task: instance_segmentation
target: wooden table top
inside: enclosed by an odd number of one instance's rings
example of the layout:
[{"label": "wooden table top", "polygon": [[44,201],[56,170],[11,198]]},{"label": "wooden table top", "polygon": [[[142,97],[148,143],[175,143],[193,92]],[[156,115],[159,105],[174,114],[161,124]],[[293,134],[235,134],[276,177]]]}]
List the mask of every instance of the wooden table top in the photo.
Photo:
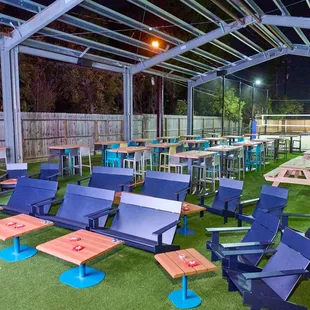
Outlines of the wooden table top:
[{"label": "wooden table top", "polygon": [[281,165],[280,164],[280,168],[305,169],[310,170],[310,159],[305,158],[302,156],[298,156],[286,162]]},{"label": "wooden table top", "polygon": [[0,147],[0,150],[5,150],[9,148],[5,146],[1,146],[3,147]]},{"label": "wooden table top", "polygon": [[178,143],[159,143],[157,144],[148,144],[147,147],[150,148],[168,148],[174,146],[180,146],[180,144]]},{"label": "wooden table top", "polygon": [[180,136],[168,136],[164,137],[158,137],[155,139],[160,140],[175,139],[176,139],[180,138],[178,137]]},{"label": "wooden table top", "polygon": [[11,179],[8,179],[0,182],[1,185],[16,185],[17,183],[17,179],[15,178]]},{"label": "wooden table top", "polygon": [[267,138],[269,139],[265,138],[267,139],[255,139],[250,141],[254,142],[258,142],[265,143],[272,142],[276,139],[272,138]]},{"label": "wooden table top", "polygon": [[243,147],[241,146],[230,146],[226,145],[228,146],[215,146],[207,148],[207,151],[225,152],[228,152],[238,150]]},{"label": "wooden table top", "polygon": [[150,147],[141,146],[138,146],[134,147],[126,147],[122,148],[108,149],[108,152],[121,153],[126,154],[138,152],[142,152],[142,151],[150,149],[148,148]]},{"label": "wooden table top", "polygon": [[67,144],[68,145],[63,145],[49,146],[49,149],[56,150],[72,149],[76,149],[82,147],[88,147],[88,145],[81,145],[83,144],[79,145]]},{"label": "wooden table top", "polygon": [[[118,246],[124,243],[123,241],[112,241],[116,239],[110,237],[104,236],[99,234],[84,230],[79,230],[63,236],[39,245],[36,248],[41,251],[62,259],[73,263],[77,265],[80,265],[85,263],[96,257],[97,257]],[[72,249],[76,246],[82,246],[85,248],[80,251],[76,251]],[[81,238],[77,241],[71,241],[70,238]]]},{"label": "wooden table top", "polygon": [[102,141],[100,142],[95,142],[95,145],[109,145],[118,144],[127,143],[124,141]]},{"label": "wooden table top", "polygon": [[213,152],[207,151],[203,151],[191,150],[193,151],[182,152],[171,155],[174,157],[180,158],[197,159],[213,156],[214,154]]},{"label": "wooden table top", "polygon": [[[199,213],[206,210],[206,208],[190,203],[186,202],[183,202],[182,205],[182,215],[188,215],[192,214]],[[188,208],[190,210],[184,210],[184,208]]]},{"label": "wooden table top", "polygon": [[202,140],[215,141],[223,141],[228,139],[221,137],[204,137],[206,138],[202,138]]},{"label": "wooden table top", "polygon": [[[184,276],[210,272],[211,271],[217,270],[217,266],[216,266],[206,258],[193,248],[182,250],[158,254],[155,255],[155,258],[161,265],[170,275],[173,278],[178,278]],[[190,267],[185,264],[191,260],[195,260],[199,265],[194,267]],[[181,258],[180,255],[184,255],[184,258]]]},{"label": "wooden table top", "polygon": [[234,135],[227,135],[229,136],[224,136],[224,138],[231,139],[242,138],[242,136]]},{"label": "wooden table top", "polygon": [[135,139],[131,139],[132,142],[141,143],[143,143],[151,141],[156,140],[156,138],[139,138]]},{"label": "wooden table top", "polygon": [[248,141],[234,143],[234,145],[239,146],[249,147],[256,146],[260,144],[262,144],[262,142],[250,140]]},{"label": "wooden table top", "polygon": [[245,137],[257,136],[259,134],[255,133],[257,134],[244,134]]},{"label": "wooden table top", "polygon": [[182,140],[181,142],[185,144],[202,144],[206,142],[207,141],[201,140],[191,139],[193,140]]},{"label": "wooden table top", "polygon": [[279,137],[269,137],[266,139],[271,140],[280,140],[283,138]]},{"label": "wooden table top", "polygon": [[[0,220],[0,239],[5,241],[7,240],[27,234],[31,232],[39,230],[53,225],[53,222],[47,221],[40,219],[24,214],[20,214],[18,215],[6,218]],[[15,226],[17,225],[21,224],[25,226],[18,228]],[[11,226],[6,225],[9,223],[13,223],[12,224]]]},{"label": "wooden table top", "polygon": [[179,137],[190,138],[196,138],[201,136],[199,135],[182,135]]}]

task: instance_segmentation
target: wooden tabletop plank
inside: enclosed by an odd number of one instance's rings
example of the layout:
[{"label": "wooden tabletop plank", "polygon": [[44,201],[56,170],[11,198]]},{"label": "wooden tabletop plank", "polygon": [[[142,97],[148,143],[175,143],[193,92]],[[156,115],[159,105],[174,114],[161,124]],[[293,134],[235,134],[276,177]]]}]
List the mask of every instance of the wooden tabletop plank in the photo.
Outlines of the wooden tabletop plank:
[{"label": "wooden tabletop plank", "polygon": [[[188,215],[196,213],[199,213],[206,210],[206,208],[193,204],[185,202],[183,202],[182,205],[182,215]],[[184,208],[188,208],[190,210],[186,211],[184,210]]]},{"label": "wooden tabletop plank", "polygon": [[194,270],[196,274],[203,273],[207,272],[207,268],[197,259],[189,252],[188,253],[188,249],[184,249],[186,250],[180,250],[176,251],[177,255],[180,255],[184,254],[185,256],[184,262],[184,266],[186,266],[186,263],[192,260],[194,260],[199,264],[196,266],[190,267],[188,268],[194,269]]},{"label": "wooden tabletop plank", "polygon": [[173,139],[177,139],[180,137],[178,136],[168,136],[164,137],[158,137],[155,139],[162,140]]},{"label": "wooden tabletop plank", "polygon": [[174,263],[166,254],[167,253],[160,253],[162,254],[157,254],[156,253],[155,258],[165,270],[169,273],[172,278],[178,278],[184,276],[184,274],[183,270]]},{"label": "wooden tabletop plank", "polygon": [[228,136],[224,136],[224,138],[231,139],[243,138],[241,137],[243,136],[233,135],[226,135]]},{"label": "wooden tabletop plank", "polygon": [[177,153],[172,155],[173,157],[182,158],[194,159],[198,159],[206,157],[210,157],[214,155],[214,153],[209,151],[201,151],[194,150],[190,151]]},{"label": "wooden tabletop plank", "polygon": [[155,138],[138,138],[136,139],[131,139],[132,142],[142,143],[152,141],[157,139]]},{"label": "wooden tabletop plank", "polygon": [[262,144],[262,142],[250,140],[248,141],[234,143],[235,146],[240,146],[249,147],[256,146],[260,144]]},{"label": "wooden tabletop plank", "polygon": [[211,151],[222,152],[228,152],[232,151],[239,150],[243,147],[241,146],[215,146],[207,148],[207,151]]},{"label": "wooden tabletop plank", "polygon": [[197,140],[193,139],[191,140],[182,140],[181,142],[185,144],[202,144],[206,142],[207,141],[201,140]]},{"label": "wooden tabletop plank", "polygon": [[189,248],[188,250],[187,248],[187,252],[194,257],[195,260],[199,261],[200,264],[204,265],[208,272],[217,270],[218,269],[216,265],[215,265],[211,262],[205,257],[203,255],[193,248]]},{"label": "wooden tabletop plank", "polygon": [[14,179],[8,179],[0,182],[1,185],[16,185],[17,183],[17,179],[13,178]]},{"label": "wooden tabletop plank", "polygon": [[[54,224],[51,222],[47,221],[23,214],[18,215],[6,218],[0,220],[0,239],[4,241],[27,234],[31,232],[39,230],[49,226],[52,226]],[[10,226],[6,225],[10,222],[12,222],[18,224],[22,224],[26,226],[19,228],[15,228],[15,226]]]},{"label": "wooden tabletop plank", "polygon": [[157,144],[148,144],[147,147],[150,148],[168,148],[174,146],[178,146],[181,144],[177,143],[159,143]]},{"label": "wooden tabletop plank", "polygon": [[124,141],[98,141],[100,142],[95,142],[95,145],[107,145],[118,144],[127,143]]},{"label": "wooden tabletop plank", "polygon": [[[112,238],[91,232],[84,230],[79,230],[77,231],[47,242],[43,244],[37,246],[37,249],[41,251],[62,259],[73,263],[79,265],[83,264],[96,257],[100,256],[106,252],[124,243],[123,241],[117,242],[111,241],[115,238]],[[74,251],[73,248],[77,245],[86,247],[80,251]],[[70,241],[70,237],[78,237],[82,239],[78,241]]]},{"label": "wooden tabletop plank", "polygon": [[68,144],[67,145],[63,145],[49,146],[49,149],[53,150],[57,150],[72,149],[76,149],[82,147],[89,147],[88,145],[78,144],[79,145]]},{"label": "wooden tabletop plank", "polygon": [[149,147],[143,146],[137,146],[135,147],[129,147],[119,148],[109,149],[108,152],[120,153],[127,154],[131,153],[140,152],[147,150],[149,150]]},{"label": "wooden tabletop plank", "polygon": [[187,254],[188,253],[183,250],[179,251],[177,251],[181,254],[185,254],[185,260],[181,259],[176,251],[172,252],[167,252],[166,254],[170,259],[172,261],[184,272],[184,275],[193,275],[197,273],[195,269],[186,265],[186,261],[190,260]]},{"label": "wooden tabletop plank", "polygon": [[217,141],[223,141],[228,140],[226,138],[214,137],[204,137],[206,138],[202,138],[202,140]]}]

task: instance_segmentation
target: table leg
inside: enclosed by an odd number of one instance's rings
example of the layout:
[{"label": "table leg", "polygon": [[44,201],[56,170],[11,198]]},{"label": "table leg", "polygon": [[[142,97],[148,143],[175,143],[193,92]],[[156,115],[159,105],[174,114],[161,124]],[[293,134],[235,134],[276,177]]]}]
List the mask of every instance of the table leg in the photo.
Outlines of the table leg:
[{"label": "table leg", "polygon": [[177,229],[177,233],[182,234],[180,235],[184,235],[186,236],[195,234],[195,231],[191,229],[188,228],[187,221],[187,215],[184,215],[183,218],[183,227],[181,227]]},{"label": "table leg", "polygon": [[8,262],[15,262],[27,259],[33,256],[37,253],[37,250],[33,248],[29,247],[25,245],[20,245],[20,241],[18,236],[13,239],[13,246],[0,251],[0,258]]},{"label": "table leg", "polygon": [[182,279],[182,289],[171,292],[168,297],[171,301],[175,307],[182,309],[187,309],[196,307],[200,305],[202,301],[200,297],[195,294],[192,290],[188,290],[187,287],[187,276],[183,276]]},{"label": "table leg", "polygon": [[77,289],[79,289],[91,287],[100,283],[105,277],[105,273],[97,270],[93,268],[89,267],[84,264],[82,264],[77,267],[70,269],[65,272],[59,277],[59,281],[63,283],[73,287]]},{"label": "table leg", "polygon": [[290,147],[289,150],[291,154],[293,151],[293,138],[291,135],[290,140]]}]

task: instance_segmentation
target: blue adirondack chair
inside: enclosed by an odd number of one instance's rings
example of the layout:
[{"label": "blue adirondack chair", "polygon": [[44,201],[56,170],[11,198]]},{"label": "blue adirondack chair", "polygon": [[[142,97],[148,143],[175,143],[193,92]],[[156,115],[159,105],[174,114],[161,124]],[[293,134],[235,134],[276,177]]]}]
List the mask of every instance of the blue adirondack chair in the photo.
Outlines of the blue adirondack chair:
[{"label": "blue adirondack chair", "polygon": [[83,178],[77,181],[78,185],[85,181],[89,181],[88,186],[91,187],[100,188],[110,190],[117,192],[129,190],[126,185],[130,185],[133,180],[133,176],[134,172],[133,169],[125,168],[106,167],[96,166],[93,167],[92,175],[88,177]]},{"label": "blue adirondack chair", "polygon": [[[281,241],[274,252],[275,253],[269,260],[263,269],[258,268],[253,266],[250,272],[245,273],[227,268],[224,268],[228,283],[229,291],[239,291],[243,296],[243,303],[249,306],[253,309],[291,310],[307,310],[306,306],[297,305],[287,301],[302,275],[309,278],[310,274],[307,270],[310,262],[310,239],[286,227],[283,234]],[[232,255],[251,255],[259,253],[263,253],[267,250],[260,249],[257,250],[226,251]]]},{"label": "blue adirondack chair", "polygon": [[[271,186],[267,185],[263,185],[262,188],[259,199],[255,199],[246,201],[240,203],[238,209],[238,213],[236,214],[236,218],[238,221],[238,227],[242,226],[242,221],[248,222],[252,224],[256,216],[258,210],[263,210],[266,212],[270,213],[279,218],[280,218],[285,207],[288,199],[288,189]],[[254,202],[257,201],[256,206],[252,214],[253,215],[247,215],[243,214],[243,207],[247,204]]]},{"label": "blue adirondack chair", "polygon": [[[214,228],[206,228],[207,231],[212,233],[212,240],[206,242],[206,248],[211,251],[211,260],[216,261],[221,260],[223,266],[228,266],[244,270],[246,270],[247,265],[256,266],[260,261],[264,254],[260,253],[253,255],[241,255],[235,258],[235,266],[233,266],[229,260],[229,256],[225,257],[222,252],[228,250],[247,249],[245,250],[256,249],[267,249],[272,243],[277,234],[279,227],[280,219],[272,214],[266,212],[262,210],[257,210],[257,215],[251,227],[236,227]],[[219,233],[231,233],[242,230],[247,232],[240,243],[225,243],[221,244],[219,241]]]},{"label": "blue adirondack chair", "polygon": [[[52,203],[61,203],[56,215],[50,215],[42,209],[42,204],[38,203],[32,205],[35,215],[40,218],[47,220],[53,221],[55,225],[74,230],[81,229],[88,229],[90,217],[97,213],[111,208],[113,201],[115,192],[114,191],[95,188],[80,186],[72,184],[68,184],[64,198],[49,201]],[[98,225],[104,226],[107,219],[107,215],[100,218]]]},{"label": "blue adirondack chair", "polygon": [[0,186],[2,190],[4,189],[8,189],[15,188],[16,183],[11,184],[1,183],[6,180],[15,179],[28,176],[27,175],[27,167],[28,169],[27,163],[14,163],[10,164],[7,164],[7,168],[6,173],[0,176]]},{"label": "blue adirondack chair", "polygon": [[186,195],[189,188],[190,180],[190,175],[184,174],[169,173],[165,172],[150,171],[146,171],[145,179],[144,180],[144,184],[142,185],[140,194],[151,196],[159,198],[166,199],[181,201],[185,201]]},{"label": "blue adirondack chair", "polygon": [[59,164],[57,163],[42,163],[40,167],[40,172],[32,175],[28,177],[35,178],[37,178],[42,180],[57,181],[57,179],[59,175]]},{"label": "blue adirondack chair", "polygon": [[22,213],[31,214],[32,210],[31,205],[35,203],[41,203],[45,213],[49,212],[50,206],[51,206],[50,199],[54,199],[57,190],[58,182],[35,179],[28,178],[24,178],[19,178],[16,185],[15,189],[0,193],[0,194],[12,193],[8,202],[7,205],[1,205],[4,209],[3,211],[10,214],[15,214]]},{"label": "blue adirondack chair", "polygon": [[[182,202],[168,200],[124,192],[122,194],[120,203],[118,209],[110,209],[94,215],[91,219],[95,224],[90,229],[95,232],[125,241],[127,245],[148,251],[158,253],[178,250],[180,247],[172,244],[179,219],[180,218]],[[109,214],[115,214],[112,224],[109,228],[101,227],[95,223],[101,216],[105,217]]]},{"label": "blue adirondack chair", "polygon": [[243,181],[228,179],[220,178],[219,183],[220,183],[211,207],[204,205],[204,201],[205,195],[201,196],[201,200],[200,204],[205,207],[206,207],[206,211],[214,214],[222,216],[224,219],[224,224],[226,224],[228,217],[235,217],[235,212],[239,204],[243,186]]}]

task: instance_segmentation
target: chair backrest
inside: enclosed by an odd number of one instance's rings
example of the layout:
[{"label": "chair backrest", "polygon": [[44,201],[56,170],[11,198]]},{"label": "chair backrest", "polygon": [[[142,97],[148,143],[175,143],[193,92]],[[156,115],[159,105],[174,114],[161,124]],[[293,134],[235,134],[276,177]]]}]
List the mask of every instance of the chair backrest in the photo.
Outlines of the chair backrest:
[{"label": "chair backrest", "polygon": [[90,148],[88,147],[80,147],[79,151],[81,156],[89,156],[90,154]]},{"label": "chair backrest", "polygon": [[138,146],[138,144],[137,143],[133,141],[129,141],[128,145],[129,147],[134,146]]},{"label": "chair backrest", "polygon": [[269,212],[278,217],[282,214],[283,210],[283,208],[276,208],[278,207],[285,206],[287,202],[288,198],[288,189],[284,188],[276,187],[268,185],[263,185],[259,200],[253,212],[253,217],[256,217],[257,210],[260,209],[264,210],[267,212]]},{"label": "chair backrest", "polygon": [[[258,210],[257,215],[250,229],[243,238],[242,242],[252,242],[269,241],[273,241],[277,234],[279,228],[280,220],[279,218],[273,215],[262,210]],[[251,264],[255,266],[259,262],[263,255],[264,254],[255,254],[253,255],[247,255],[241,256],[245,259]],[[262,250],[268,246],[261,246]],[[253,247],[254,250],[259,247]],[[250,247],[246,249],[252,249]]]},{"label": "chair backrest", "polygon": [[143,153],[143,158],[144,160],[148,160],[152,159],[152,150],[150,149],[146,150],[144,150]]},{"label": "chair backrest", "polygon": [[[66,190],[65,196],[63,201],[57,212],[56,216],[88,225],[88,218],[86,215],[94,212],[107,209],[112,207],[115,192],[110,190],[101,189],[82,186],[72,184],[68,184]],[[99,219],[99,227],[103,227],[107,219],[107,215]]]},{"label": "chair backrest", "polygon": [[[270,258],[265,266],[262,271],[267,272],[291,270],[302,269],[307,269],[309,265],[310,261],[310,239],[286,227],[280,242],[277,248],[277,252]],[[268,278],[263,280],[266,284],[284,300],[287,300],[299,280],[300,276],[296,275],[283,277],[277,278]]]},{"label": "chair backrest", "polygon": [[[177,200],[177,196],[176,193],[185,188],[189,187],[190,179],[190,175],[186,174],[169,173],[165,172],[150,171],[146,171],[145,179],[144,180],[144,184],[141,189],[141,194],[160,198],[173,200]],[[179,201],[185,201],[186,194],[186,190],[179,193]]]},{"label": "chair backrest", "polygon": [[[58,174],[59,170],[59,164],[57,163],[42,163],[40,167],[40,179],[43,180],[57,181]],[[49,179],[50,176],[54,176],[53,177]]]},{"label": "chair backrest", "polygon": [[134,155],[134,161],[141,161],[142,159],[142,152],[135,152]]},{"label": "chair backrest", "polygon": [[[23,177],[18,179],[16,186],[7,204],[7,205],[19,210],[20,210],[20,213],[27,213],[31,212],[31,207],[30,205],[36,202],[42,201],[46,199],[55,197],[58,185],[58,182],[35,179]],[[51,205],[50,203],[44,206],[44,213],[48,213]]]},{"label": "chair backrest", "polygon": [[305,236],[310,239],[310,228],[305,232]]},{"label": "chair backrest", "polygon": [[27,176],[27,163],[13,163],[11,164],[7,164],[7,169],[8,179],[23,177]]},{"label": "chair backrest", "polygon": [[203,149],[206,149],[210,147],[210,142],[209,141],[205,141],[203,144]]},{"label": "chair backrest", "polygon": [[228,202],[228,210],[231,211],[235,211],[236,208],[239,204],[240,197],[242,192],[243,185],[243,181],[228,179],[220,178],[219,182],[220,184],[212,205],[212,208],[223,210],[225,209],[225,201],[234,197],[236,197]]},{"label": "chair backrest", "polygon": [[[122,185],[128,184],[132,183],[134,173],[133,169],[126,168],[104,167],[98,166],[94,166],[90,180],[88,186],[91,187],[99,188],[108,190],[112,190],[117,192],[122,190]],[[123,189],[126,190],[126,185]]]},{"label": "chair backrest", "polygon": [[[157,236],[152,234],[157,230],[177,220],[180,218],[182,202],[180,202],[162,199],[130,193],[122,193],[120,204],[118,208],[118,211],[113,220],[111,227],[112,230],[115,230],[120,232],[155,241],[157,240]],[[175,226],[163,234],[163,243],[168,244],[172,244],[176,228]]]}]

